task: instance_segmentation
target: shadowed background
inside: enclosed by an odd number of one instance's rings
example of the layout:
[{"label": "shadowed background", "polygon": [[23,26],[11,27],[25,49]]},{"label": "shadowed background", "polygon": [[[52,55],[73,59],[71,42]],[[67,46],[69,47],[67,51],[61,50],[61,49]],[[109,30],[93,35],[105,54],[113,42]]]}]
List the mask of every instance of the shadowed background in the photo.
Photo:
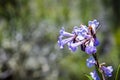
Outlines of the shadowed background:
[{"label": "shadowed background", "polygon": [[113,75],[112,77],[107,80],[114,80],[115,75],[116,71],[117,68],[120,63],[120,0],[0,0],[0,80],[88,80],[85,75],[85,74],[89,74],[90,72],[94,70],[94,68],[88,68],[86,65],[86,59],[90,56],[78,49],[77,52],[72,53],[74,52],[69,51],[67,47],[65,45],[65,48],[61,50],[57,45],[57,41],[61,27],[65,27],[66,31],[71,32],[74,26],[78,26],[82,24],[88,25],[88,21],[90,20],[97,19],[100,23],[100,27],[101,27],[97,33],[98,38],[100,41],[100,45],[98,48],[98,57],[100,62],[105,62],[107,66],[112,65],[114,70]]}]

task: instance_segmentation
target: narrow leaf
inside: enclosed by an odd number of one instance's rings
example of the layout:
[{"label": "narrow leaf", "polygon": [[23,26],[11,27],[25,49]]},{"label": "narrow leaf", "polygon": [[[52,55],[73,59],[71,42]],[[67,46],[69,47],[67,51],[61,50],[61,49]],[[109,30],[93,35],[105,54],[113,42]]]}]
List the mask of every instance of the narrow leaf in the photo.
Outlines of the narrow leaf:
[{"label": "narrow leaf", "polygon": [[89,80],[93,80],[93,78],[89,75],[85,74],[85,75]]},{"label": "narrow leaf", "polygon": [[119,65],[117,70],[115,80],[119,80],[120,74],[120,65]]}]

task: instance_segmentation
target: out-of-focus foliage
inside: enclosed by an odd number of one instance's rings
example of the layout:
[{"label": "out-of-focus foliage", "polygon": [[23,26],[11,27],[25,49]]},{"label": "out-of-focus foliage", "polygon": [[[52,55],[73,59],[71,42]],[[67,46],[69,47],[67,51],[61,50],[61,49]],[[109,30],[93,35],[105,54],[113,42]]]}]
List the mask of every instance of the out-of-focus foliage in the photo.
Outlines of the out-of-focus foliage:
[{"label": "out-of-focus foliage", "polygon": [[78,26],[81,24],[86,24],[90,20],[96,19],[100,21],[100,27],[101,27],[97,34],[98,38],[99,38],[101,43],[99,47],[98,48],[98,54],[100,62],[101,62],[105,61],[107,65],[112,65],[114,69],[114,75],[108,80],[113,80],[115,76],[115,74],[117,67],[120,62],[120,7],[119,0],[0,0],[0,79],[3,80],[85,80],[89,79],[84,75],[89,73],[92,70],[86,67],[86,60],[89,56],[81,51],[79,50],[73,54],[66,48],[62,50],[61,51],[57,45],[57,38],[59,34],[59,31],[62,26],[64,26],[66,30],[71,31],[73,27],[73,26],[77,25]]}]

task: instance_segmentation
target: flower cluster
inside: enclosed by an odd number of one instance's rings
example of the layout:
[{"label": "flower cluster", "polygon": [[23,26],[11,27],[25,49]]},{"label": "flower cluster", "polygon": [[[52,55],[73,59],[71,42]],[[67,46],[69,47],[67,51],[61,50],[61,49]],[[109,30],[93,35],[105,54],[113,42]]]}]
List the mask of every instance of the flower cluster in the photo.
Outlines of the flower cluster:
[{"label": "flower cluster", "polygon": [[84,51],[88,54],[92,54],[96,53],[97,50],[96,47],[97,46],[99,45],[99,42],[96,36],[96,29],[98,28],[99,22],[96,20],[92,20],[94,21],[89,21],[88,23],[88,27],[84,25],[80,25],[80,27],[76,26],[74,27],[72,33],[66,32],[64,28],[62,26],[62,28],[59,33],[60,35],[59,34],[58,45],[61,47],[59,48],[63,48],[65,44],[67,44],[69,49],[72,51],[76,51],[78,47],[79,46],[80,46],[82,51]]},{"label": "flower cluster", "polygon": [[[86,60],[87,65],[89,68],[95,66],[102,72],[100,73],[104,75],[103,78],[104,76],[111,77],[112,75],[113,70],[112,66],[109,66],[107,67],[100,64],[99,63],[96,56],[97,49],[95,48],[99,45],[99,41],[96,36],[96,32],[98,28],[99,24],[100,23],[96,20],[92,20],[94,21],[89,21],[88,23],[88,27],[85,25],[81,25],[78,27],[79,26],[74,26],[73,31],[70,33],[65,31],[64,27],[62,27],[62,28],[59,32],[58,44],[61,49],[64,48],[65,44],[68,46],[69,50],[73,51],[73,52],[77,50],[78,48],[79,47],[80,47],[82,51],[87,52],[85,53],[90,54],[91,57]],[[96,70],[94,70],[94,71],[90,73],[91,77],[95,80],[99,80],[101,79],[98,74]]]}]

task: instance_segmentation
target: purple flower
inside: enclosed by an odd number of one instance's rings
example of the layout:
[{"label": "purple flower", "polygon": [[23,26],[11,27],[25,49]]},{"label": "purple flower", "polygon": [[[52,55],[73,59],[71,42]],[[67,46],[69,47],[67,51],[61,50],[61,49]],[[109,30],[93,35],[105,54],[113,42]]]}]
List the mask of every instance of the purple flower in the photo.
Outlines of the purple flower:
[{"label": "purple flower", "polygon": [[70,36],[68,37],[73,36],[75,35],[65,31],[64,27],[62,27],[62,28],[59,32],[60,36],[68,36],[66,37]]},{"label": "purple flower", "polygon": [[88,26],[93,26],[98,27],[99,23],[95,18],[93,21],[89,21],[88,24]]},{"label": "purple flower", "polygon": [[100,79],[96,71],[94,71],[90,73],[91,77],[95,80],[100,80]]},{"label": "purple flower", "polygon": [[88,31],[88,27],[87,27],[84,25],[80,25],[80,27],[75,26],[73,29],[72,33],[76,34],[77,35],[76,38],[77,40],[81,40],[85,39],[85,38],[88,34],[87,35]]},{"label": "purple flower", "polygon": [[88,22],[88,26],[92,28],[93,34],[97,33],[96,32],[96,30],[99,24],[99,23],[96,19],[92,21],[90,21]]},{"label": "purple flower", "polygon": [[81,49],[87,53],[88,54],[92,54],[96,53],[97,50],[96,47],[97,46],[99,45],[99,41],[96,36],[96,28],[98,27],[99,23],[97,20],[92,20],[94,21],[89,21],[88,24],[88,33],[87,34],[89,35],[85,35],[86,37],[86,39],[89,39],[83,44],[85,45],[81,45]]},{"label": "purple flower", "polygon": [[101,68],[105,74],[106,76],[111,77],[112,75],[113,70],[112,66],[107,66],[109,67],[102,66]]},{"label": "purple flower", "polygon": [[88,46],[85,48],[85,52],[88,54],[93,54],[97,52],[97,50],[95,46]]},{"label": "purple flower", "polygon": [[[61,49],[65,46],[64,45],[73,40],[73,37],[71,37],[69,38],[63,39],[63,40],[60,38],[59,37],[58,44],[59,45]],[[60,37],[61,37],[61,36],[60,35]]]},{"label": "purple flower", "polygon": [[91,39],[91,41],[88,41],[88,45],[86,45],[85,52],[88,54],[93,54],[97,52],[97,50],[95,46],[94,45],[94,41],[93,40],[95,39]]},{"label": "purple flower", "polygon": [[95,46],[94,47],[95,43],[94,40],[95,42],[94,38],[89,38],[91,39],[87,42],[86,43],[85,52],[88,54],[93,54],[97,52],[97,50]]},{"label": "purple flower", "polygon": [[[89,31],[89,33],[92,37],[94,44],[94,46],[98,46],[99,45],[99,41],[96,36],[96,28],[98,25],[93,23],[95,22],[93,21],[92,20],[92,25],[88,27]],[[95,25],[97,26],[92,26],[93,24]],[[96,20],[95,19],[95,21],[96,21]],[[99,22],[98,21],[98,23],[99,23]]]},{"label": "purple flower", "polygon": [[68,47],[71,51],[75,52],[73,51],[76,51],[77,48],[79,48],[77,47],[81,45],[86,41],[84,40],[76,42],[75,43],[73,42],[68,42]]},{"label": "purple flower", "polygon": [[86,60],[87,66],[90,68],[94,66],[96,62],[92,56]]},{"label": "purple flower", "polygon": [[[66,32],[64,28],[62,26],[62,28],[59,33],[60,35],[58,39],[58,45],[59,45],[61,49],[65,46],[64,45],[73,40],[75,35],[71,33]],[[63,39],[63,37],[68,37],[70,38]]]},{"label": "purple flower", "polygon": [[77,45],[72,42],[69,42],[68,45],[69,50],[73,51],[74,53],[76,51],[78,47],[77,46]]}]

